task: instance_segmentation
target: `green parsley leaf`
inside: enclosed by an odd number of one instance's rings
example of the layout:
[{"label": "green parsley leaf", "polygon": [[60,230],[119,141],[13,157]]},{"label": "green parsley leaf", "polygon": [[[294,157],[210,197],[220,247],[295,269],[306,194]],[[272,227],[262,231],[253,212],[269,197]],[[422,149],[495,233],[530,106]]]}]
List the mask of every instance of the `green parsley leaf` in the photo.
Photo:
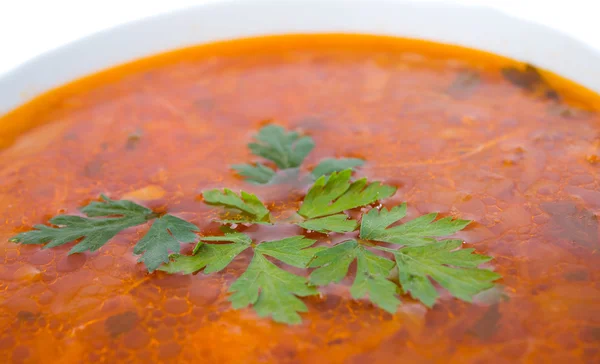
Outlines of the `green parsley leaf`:
[{"label": "green parsley leaf", "polygon": [[191,243],[197,241],[198,237],[194,232],[199,230],[197,226],[172,215],[167,214],[155,220],[149,230],[141,240],[134,246],[134,254],[143,254],[139,261],[143,262],[147,266],[149,273],[158,268],[161,264],[169,261],[169,251],[179,253],[180,251],[180,243]]},{"label": "green parsley leaf", "polygon": [[[280,126],[274,125],[267,125],[261,129],[255,137],[256,141],[248,145],[253,154],[259,157],[265,158],[275,164],[281,171],[297,169],[314,147],[314,143],[313,139],[307,136],[301,136],[296,132],[288,132]],[[261,163],[254,164],[238,164],[231,167],[244,177],[248,182],[256,184],[266,184],[281,183],[291,176],[295,173],[283,173],[283,175],[278,177],[278,173],[271,168]]]},{"label": "green parsley leaf", "polygon": [[401,225],[390,227],[389,226],[401,220],[406,214],[406,204],[392,208],[389,212],[385,207],[380,210],[373,209],[363,216],[361,223],[360,234],[361,239],[371,240],[403,245],[408,246],[416,246],[428,244],[436,241],[434,238],[453,234],[461,230],[469,224],[469,220],[452,219],[451,216],[434,221],[438,213],[432,213],[416,218]]},{"label": "green parsley leaf", "polygon": [[296,132],[287,132],[283,127],[275,125],[267,125],[261,129],[256,137],[257,142],[248,144],[250,149],[255,155],[271,161],[276,164],[278,168],[283,169],[299,167],[314,147],[314,142],[312,138],[306,136],[302,137]]},{"label": "green parsley leaf", "polygon": [[257,165],[244,164],[240,164],[234,165],[231,167],[238,172],[238,174],[246,178],[247,181],[252,183],[259,184],[266,184],[270,183],[277,173],[271,168],[260,163],[255,164]]},{"label": "green parsley leaf", "polygon": [[358,226],[357,221],[351,219],[346,215],[342,213],[334,215],[318,218],[310,219],[296,224],[305,229],[319,232],[324,233],[335,232],[340,233],[351,232],[355,230]]},{"label": "green parsley leaf", "polygon": [[130,201],[116,201],[103,196],[101,202],[92,202],[81,210],[89,217],[69,215],[59,215],[53,218],[48,222],[59,227],[51,227],[44,225],[35,225],[33,230],[21,233],[10,239],[11,242],[26,244],[46,244],[43,248],[51,248],[81,239],[70,251],[69,254],[87,251],[95,251],[104,245],[117,234],[127,228],[142,224],[155,217],[151,210]]},{"label": "green parsley leaf", "polygon": [[[242,252],[251,246],[252,240],[248,235],[242,233],[232,232],[228,232],[223,236],[217,236],[201,237],[198,244],[194,249],[194,255],[189,256],[176,254],[172,255],[169,263],[162,266],[158,269],[169,273],[178,273],[191,274],[204,268],[204,273],[207,274],[220,271],[228,265]],[[231,244],[203,244],[207,241],[216,242],[231,242]]]},{"label": "green parsley leaf", "polygon": [[261,251],[255,250],[254,256],[246,271],[231,286],[229,290],[232,294],[229,299],[232,303],[233,308],[238,309],[251,305],[260,317],[270,316],[277,322],[289,324],[301,324],[301,318],[297,312],[307,312],[307,307],[297,296],[302,297],[318,294],[316,289],[307,285],[305,278],[286,271],[267,260]]},{"label": "green parsley leaf", "polygon": [[242,213],[230,219],[223,219],[227,222],[236,223],[244,223],[248,222],[255,223],[270,223],[270,212],[256,196],[256,195],[241,191],[241,196],[226,188],[221,191],[217,189],[210,190],[203,192],[204,202],[210,205],[215,205],[238,210]]},{"label": "green parsley leaf", "polygon": [[[291,179],[298,177],[298,169],[306,157],[314,147],[314,142],[312,138],[306,136],[302,137],[296,132],[288,132],[282,127],[275,125],[269,125],[262,128],[256,137],[256,142],[248,145],[254,155],[265,158],[275,164],[280,171],[276,171],[263,163],[249,164],[236,164],[231,167],[240,175],[246,178],[248,182],[256,184],[275,184],[284,183]],[[313,170],[311,176],[313,180],[331,173],[363,165],[364,161],[357,158],[343,158],[337,159],[330,158],[322,160]]]},{"label": "green parsley leaf", "polygon": [[241,233],[239,233],[232,229],[226,226],[222,226],[220,230],[224,232],[224,236],[206,236],[200,237],[200,240],[197,245],[193,250],[193,254],[197,254],[200,248],[203,246],[204,242],[229,242],[246,245],[250,245],[252,243],[252,239],[248,235]]},{"label": "green parsley leaf", "polygon": [[409,247],[396,250],[381,248],[380,249],[394,253],[398,268],[400,284],[405,292],[409,292],[413,297],[419,300],[429,307],[433,306],[438,299],[439,295],[429,278],[437,282],[454,296],[464,301],[471,302],[474,295],[494,286],[493,282],[502,276],[490,270],[476,268],[481,264],[490,261],[492,257],[472,254],[475,249],[464,249],[458,250],[462,244],[462,240],[446,240],[427,245],[415,247]]},{"label": "green parsley leaf", "polygon": [[314,179],[316,179],[322,176],[328,175],[334,172],[337,172],[356,167],[364,165],[364,160],[356,158],[347,158],[335,159],[331,158],[329,159],[324,159],[315,167],[311,173]]},{"label": "green parsley leaf", "polygon": [[264,242],[257,246],[256,251],[262,254],[270,256],[292,266],[300,268],[306,268],[307,264],[309,263],[316,253],[324,249],[323,247],[307,248],[313,245],[317,240],[308,239],[303,236],[294,236],[292,237],[274,241]]},{"label": "green parsley leaf", "polygon": [[400,302],[397,297],[398,287],[387,278],[394,266],[394,262],[371,252],[354,240],[349,240],[326,250],[318,252],[308,267],[317,268],[311,274],[309,278],[310,283],[321,286],[327,285],[333,282],[339,282],[347,275],[350,264],[357,259],[357,269],[356,276],[350,290],[352,297],[358,299],[367,295],[373,303],[390,313],[395,313]]},{"label": "green parsley leaf", "polygon": [[[265,173],[265,178],[259,182],[259,178],[257,173],[256,178],[250,176],[247,180],[248,182],[256,184],[266,184],[270,185],[283,184],[306,184],[314,181],[310,178],[300,176],[300,168],[288,168],[275,172],[267,177],[267,174]],[[255,166],[243,165],[242,170],[247,171]],[[238,165],[233,167],[234,169],[240,166]],[[239,173],[243,175],[245,174]]]},{"label": "green parsley leaf", "polygon": [[361,179],[354,182],[350,182],[352,170],[348,169],[341,172],[334,172],[329,177],[325,176],[320,177],[309,190],[298,213],[304,217],[309,219],[336,214],[350,209],[370,204],[376,201],[392,196],[397,191],[395,187],[384,185],[378,182],[368,183],[366,179]]},{"label": "green parsley leaf", "polygon": [[128,200],[112,200],[104,195],[100,195],[101,201],[92,201],[80,210],[89,217],[102,217],[115,216],[130,217],[149,216],[153,214],[152,210]]},{"label": "green parsley leaf", "polygon": [[[294,267],[305,268],[315,254],[325,248],[309,248],[317,241],[300,236],[294,236],[289,238],[273,241],[263,242],[254,247],[254,256],[246,271],[230,286],[230,291],[235,293],[229,298],[235,308],[241,308],[252,305],[260,317],[273,316],[274,321],[292,324],[300,323],[301,319],[297,312],[306,312],[307,308],[296,296],[312,295],[318,293],[314,288],[307,286],[306,279],[283,270],[267,260],[265,256],[269,256]],[[252,246],[252,240],[248,235],[236,232],[227,228],[224,236],[200,237],[201,242],[195,247],[193,256],[186,256],[177,254],[172,256],[172,261],[158,269],[170,273],[179,273],[190,274],[203,269],[206,274],[222,270],[229,264],[242,252]],[[232,242],[229,244],[203,244],[208,241],[221,242]]]}]

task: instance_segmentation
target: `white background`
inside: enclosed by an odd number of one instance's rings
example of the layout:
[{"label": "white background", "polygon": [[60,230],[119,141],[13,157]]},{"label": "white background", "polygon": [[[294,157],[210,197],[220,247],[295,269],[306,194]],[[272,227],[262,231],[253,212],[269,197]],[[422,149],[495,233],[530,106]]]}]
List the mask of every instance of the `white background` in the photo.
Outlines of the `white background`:
[{"label": "white background", "polygon": [[[0,74],[43,52],[87,35],[125,22],[200,3],[211,0],[0,0]],[[494,7],[516,16],[557,28],[570,35],[600,49],[600,0],[453,0],[464,4]]]}]

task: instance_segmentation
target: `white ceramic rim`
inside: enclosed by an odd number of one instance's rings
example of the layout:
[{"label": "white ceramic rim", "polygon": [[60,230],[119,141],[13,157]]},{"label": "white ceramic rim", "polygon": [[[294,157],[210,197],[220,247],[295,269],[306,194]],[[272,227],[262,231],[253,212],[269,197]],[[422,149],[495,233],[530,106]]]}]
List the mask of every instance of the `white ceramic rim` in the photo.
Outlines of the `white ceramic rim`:
[{"label": "white ceramic rim", "polygon": [[363,33],[417,38],[479,49],[530,63],[549,70],[600,93],[600,55],[599,51],[552,28],[513,17],[494,9],[449,3],[399,0],[217,0],[125,24],[84,38],[39,56],[0,77],[0,116],[43,93],[66,83],[96,72],[154,54],[208,42],[255,36],[294,33]]}]

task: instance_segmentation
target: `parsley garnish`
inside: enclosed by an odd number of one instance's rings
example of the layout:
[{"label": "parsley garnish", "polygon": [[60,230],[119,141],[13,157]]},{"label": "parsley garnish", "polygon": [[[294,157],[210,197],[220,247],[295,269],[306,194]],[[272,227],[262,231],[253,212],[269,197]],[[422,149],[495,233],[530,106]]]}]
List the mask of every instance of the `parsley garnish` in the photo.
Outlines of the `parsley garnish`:
[{"label": "parsley garnish", "polygon": [[[273,163],[278,169],[283,170],[296,168],[300,166],[304,160],[314,147],[314,143],[313,139],[307,136],[301,136],[296,131],[288,132],[280,126],[274,125],[267,125],[260,130],[256,137],[256,142],[247,145],[254,155],[261,157]],[[250,183],[265,184],[270,182],[277,173],[274,169],[258,162],[256,165],[240,164],[231,167],[247,179]]]},{"label": "parsley garnish", "polygon": [[102,247],[118,233],[128,228],[143,224],[151,220],[156,219],[148,232],[134,247],[134,254],[141,254],[141,259],[151,272],[169,259],[169,251],[176,252],[181,251],[179,242],[188,243],[196,241],[196,235],[192,232],[199,230],[195,225],[171,215],[165,215],[160,217],[147,208],[126,200],[114,200],[102,195],[100,202],[94,201],[80,210],[88,217],[69,215],[60,215],[51,219],[49,223],[56,226],[36,225],[33,230],[21,233],[13,237],[10,241],[23,244],[45,244],[44,248],[51,248],[75,241],[80,241],[69,251],[69,255],[86,251],[95,251]]},{"label": "parsley garnish", "polygon": [[365,178],[351,182],[352,170],[348,169],[340,172],[334,172],[329,176],[321,176],[309,190],[298,212],[306,220],[296,224],[308,230],[312,230],[324,233],[331,232],[341,233],[355,231],[357,223],[342,212],[358,207],[368,205],[382,199],[389,197],[395,193],[396,187],[384,185],[378,182],[368,183]]},{"label": "parsley garnish", "polygon": [[318,179],[319,177],[328,175],[332,173],[337,172],[356,167],[362,166],[365,162],[363,160],[356,158],[347,158],[335,159],[329,158],[323,160],[313,169],[311,173],[314,179]]},{"label": "parsley garnish", "polygon": [[259,317],[272,316],[275,321],[290,324],[297,324],[302,321],[297,312],[307,312],[307,307],[297,296],[302,297],[319,294],[316,289],[308,285],[305,277],[299,276],[282,269],[266,259],[267,255],[293,266],[304,268],[318,248],[302,249],[314,245],[315,241],[299,236],[275,241],[265,242],[257,246],[254,250],[254,255],[250,264],[245,272],[231,286],[229,290],[232,294],[230,300],[234,308],[242,308],[252,304]]},{"label": "parsley garnish", "polygon": [[[267,125],[261,129],[255,137],[256,141],[247,145],[255,156],[265,159],[271,166],[258,162],[254,164],[236,164],[231,167],[241,176],[245,177],[246,181],[255,184],[275,184],[284,183],[290,180],[298,179],[299,168],[315,146],[313,138],[306,136],[301,136],[298,132],[292,131],[288,132],[283,127],[276,125]],[[312,170],[310,180],[314,180],[320,177],[339,171],[360,166],[364,164],[363,160],[356,158],[346,158],[336,159],[328,158],[323,160]]]},{"label": "parsley garnish", "polygon": [[[317,285],[324,285],[340,281],[347,275],[350,264],[357,259],[357,272],[350,291],[352,296],[357,299],[367,295],[374,304],[389,312],[394,313],[400,301],[395,297],[399,291],[406,292],[430,307],[435,303],[438,297],[437,291],[429,279],[430,277],[445,288],[455,297],[470,302],[473,295],[492,287],[494,281],[500,278],[498,274],[488,270],[476,268],[481,264],[491,260],[490,256],[472,255],[473,249],[458,250],[463,242],[459,240],[446,240],[438,242],[436,238],[453,234],[467,226],[471,221],[455,219],[448,217],[436,220],[437,213],[428,214],[399,225],[391,226],[398,223],[406,214],[406,203],[390,209],[372,209],[362,217],[359,234],[360,240],[349,240],[323,251],[318,252],[309,267],[317,268],[310,276],[310,282]],[[398,271],[399,288],[388,276],[395,265]],[[373,249],[392,253],[396,262],[373,253]],[[376,241],[406,246],[399,249],[392,249],[377,245]]]},{"label": "parsley garnish", "polygon": [[323,233],[336,232],[341,233],[355,231],[358,225],[357,221],[350,219],[346,214],[341,213],[334,215],[312,219],[297,223],[297,224],[305,229],[319,232]]},{"label": "parsley garnish", "polygon": [[328,178],[325,176],[320,177],[309,190],[298,213],[307,218],[316,218],[335,214],[358,207],[367,205],[382,199],[389,197],[395,193],[396,188],[391,186],[383,185],[379,182],[367,183],[366,177],[350,183],[352,170],[348,170],[332,173]]},{"label": "parsley garnish", "polygon": [[172,215],[164,215],[154,221],[151,227],[144,237],[138,242],[134,248],[134,253],[142,255],[140,259],[147,266],[149,271],[153,271],[162,264],[169,261],[169,251],[176,252],[180,252],[180,243],[192,243],[197,241],[197,235],[194,233],[199,229],[195,225]]},{"label": "parsley garnish", "polygon": [[[496,273],[476,267],[492,258],[473,254],[473,249],[458,250],[463,242],[459,240],[436,240],[463,230],[471,221],[448,218],[436,219],[438,214],[432,213],[398,224],[406,215],[406,203],[391,209],[372,209],[363,215],[360,224],[345,213],[349,210],[369,205],[394,194],[396,188],[376,182],[370,183],[365,179],[351,181],[351,169],[320,177],[309,190],[298,212],[305,220],[296,224],[306,229],[324,233],[346,233],[358,230],[359,239],[349,239],[330,247],[312,247],[315,241],[299,236],[273,241],[253,244],[249,236],[227,228],[224,236],[202,237],[192,256],[175,255],[170,263],[160,268],[170,273],[182,272],[188,274],[204,269],[205,274],[224,269],[238,255],[248,249],[253,249],[254,255],[247,269],[238,280],[231,285],[230,291],[234,293],[230,298],[235,309],[251,305],[260,316],[272,316],[275,321],[292,324],[301,322],[298,313],[307,310],[298,297],[315,294],[315,286],[324,286],[342,281],[348,274],[350,265],[356,261],[357,269],[349,292],[354,299],[368,299],[375,305],[391,313],[395,313],[402,293],[408,293],[428,306],[432,306],[438,298],[438,294],[430,279],[434,280],[455,297],[467,301],[474,295],[493,286],[493,282],[501,277]],[[314,269],[307,279],[289,272],[272,263],[267,256],[294,267]],[[378,242],[400,245],[400,249],[392,249],[382,246]],[[211,241],[230,242],[230,244],[204,244]],[[395,266],[398,272],[396,278],[392,277]]]},{"label": "parsley garnish", "polygon": [[358,299],[367,295],[373,303],[391,313],[395,313],[400,300],[397,298],[398,286],[387,278],[394,266],[394,262],[386,258],[377,255],[367,249],[355,240],[348,240],[331,248],[317,253],[314,260],[310,264],[311,268],[319,267],[310,274],[310,282],[316,285],[323,286],[335,282],[339,282],[347,275],[350,264],[357,259],[357,267],[356,276],[350,290],[352,297]]},{"label": "parsley garnish", "polygon": [[253,194],[242,191],[239,195],[228,189],[221,190],[214,189],[203,192],[204,202],[210,205],[222,206],[239,212],[232,216],[227,214],[222,221],[233,223],[270,223],[270,212],[258,198]]},{"label": "parsley garnish", "polygon": [[[493,258],[474,254],[472,249],[461,249],[462,241],[445,238],[467,227],[470,221],[447,217],[439,219],[435,212],[401,223],[407,212],[406,204],[386,209],[371,208],[372,204],[392,196],[397,188],[377,182],[368,182],[366,178],[352,180],[352,168],[362,165],[362,159],[342,159],[325,159],[312,170],[311,178],[316,179],[301,203],[293,223],[305,229],[325,234],[343,233],[352,235],[331,246],[314,246],[318,242],[301,235],[270,241],[253,241],[251,237],[234,229],[239,224],[276,224],[268,208],[256,195],[243,191],[236,193],[226,188],[203,191],[203,199],[206,204],[225,208],[219,219],[223,236],[198,236],[199,230],[194,224],[172,215],[160,215],[145,207],[126,200],[112,200],[104,196],[81,209],[85,216],[59,215],[48,221],[54,226],[36,225],[34,230],[18,234],[11,241],[24,244],[44,244],[46,248],[77,242],[70,252],[96,251],[124,229],[152,222],[149,231],[135,244],[134,251],[151,272],[157,269],[167,273],[191,274],[200,271],[210,275],[222,271],[242,253],[252,251],[252,258],[246,269],[229,288],[231,305],[237,309],[251,306],[260,317],[271,317],[278,322],[296,325],[302,321],[299,314],[308,310],[301,297],[318,294],[318,287],[338,283],[347,278],[352,263],[356,262],[356,274],[351,279],[350,295],[355,299],[367,299],[377,306],[393,314],[401,302],[401,295],[408,294],[430,307],[440,299],[434,281],[455,297],[469,302],[475,294],[493,287],[500,275],[490,270],[477,267]],[[264,158],[270,165],[239,165],[235,167],[248,181],[261,184],[280,183],[299,178],[300,166],[314,146],[313,138],[272,125],[262,128],[250,148],[255,155]],[[196,243],[191,255],[181,255],[181,243]],[[360,216],[358,209],[369,211]],[[296,268],[293,274],[288,267]],[[297,268],[306,270],[303,275]]]},{"label": "parsley garnish", "polygon": [[[255,251],[252,260],[244,273],[231,285],[230,292],[234,292],[229,298],[234,308],[243,308],[251,304],[260,317],[272,316],[275,321],[291,324],[300,323],[301,319],[297,312],[305,312],[307,309],[303,302],[297,298],[318,293],[316,289],[307,285],[306,279],[280,268],[268,260],[265,256],[269,256],[289,265],[300,268],[305,268],[316,252],[324,248],[310,248],[316,241],[300,236],[296,236],[274,241],[263,242],[253,246],[250,236],[230,230],[226,230],[225,236],[202,237],[192,256],[175,255],[170,263],[159,269],[171,273],[182,272],[188,274],[204,269],[205,274],[221,271],[241,253],[250,247]],[[204,244],[205,241],[227,241],[231,244]]]},{"label": "parsley garnish", "polygon": [[122,230],[144,223],[153,217],[153,211],[129,201],[116,201],[101,195],[102,202],[92,202],[80,210],[88,217],[65,215],[59,215],[53,218],[48,222],[58,227],[51,227],[43,225],[36,225],[33,230],[21,233],[11,239],[12,242],[24,244],[46,244],[43,248],[51,248],[75,241],[81,240],[70,250],[69,254],[87,251],[96,251]]},{"label": "parsley garnish", "polygon": [[480,265],[491,260],[491,257],[472,254],[475,249],[464,249],[458,250],[462,245],[462,240],[446,240],[426,245],[395,250],[380,248],[379,249],[388,251],[394,254],[398,270],[399,281],[403,290],[430,307],[435,303],[439,296],[429,277],[446,289],[455,297],[470,303],[474,295],[494,286],[493,282],[502,277],[493,271],[476,268]]},{"label": "parsley garnish", "polygon": [[[252,240],[248,235],[236,232],[230,229],[224,228],[225,236],[215,236],[201,237],[191,256],[174,254],[170,262],[159,269],[169,273],[179,273],[190,274],[203,269],[205,274],[207,274],[221,271],[238,255],[251,246]],[[203,242],[229,242],[229,244],[206,244]]]},{"label": "parsley garnish", "polygon": [[256,137],[257,143],[249,143],[249,149],[256,155],[264,158],[275,163],[278,168],[283,169],[294,168],[299,167],[306,157],[312,150],[315,146],[312,138],[305,136],[301,136],[296,132],[286,132],[284,128],[276,125],[267,125],[261,129]]},{"label": "parsley garnish", "polygon": [[271,168],[260,163],[256,163],[255,165],[245,164],[238,164],[231,167],[235,170],[249,182],[257,184],[269,184],[276,175],[276,172]]},{"label": "parsley garnish", "polygon": [[453,219],[449,217],[434,221],[438,213],[433,213],[422,216],[401,225],[395,226],[390,228],[389,226],[400,221],[406,214],[406,203],[388,210],[383,207],[381,210],[373,209],[363,216],[359,238],[408,246],[416,246],[423,245],[435,242],[435,237],[440,237],[454,234],[464,228],[471,222],[467,220]]}]

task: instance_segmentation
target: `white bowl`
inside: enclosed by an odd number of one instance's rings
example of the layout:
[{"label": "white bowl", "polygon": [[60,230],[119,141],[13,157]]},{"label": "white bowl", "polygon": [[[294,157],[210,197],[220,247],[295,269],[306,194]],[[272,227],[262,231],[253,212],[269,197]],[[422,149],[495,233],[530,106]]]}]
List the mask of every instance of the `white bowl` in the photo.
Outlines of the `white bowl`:
[{"label": "white bowl", "polygon": [[221,0],[203,3],[193,7],[126,24],[85,38],[39,56],[0,78],[0,115],[51,89],[94,72],[150,55],[197,44],[227,39],[270,34],[334,32],[380,34],[424,39],[476,48],[530,63],[558,74],[600,93],[600,52],[551,28],[521,20],[492,9],[448,3],[398,0]]}]

